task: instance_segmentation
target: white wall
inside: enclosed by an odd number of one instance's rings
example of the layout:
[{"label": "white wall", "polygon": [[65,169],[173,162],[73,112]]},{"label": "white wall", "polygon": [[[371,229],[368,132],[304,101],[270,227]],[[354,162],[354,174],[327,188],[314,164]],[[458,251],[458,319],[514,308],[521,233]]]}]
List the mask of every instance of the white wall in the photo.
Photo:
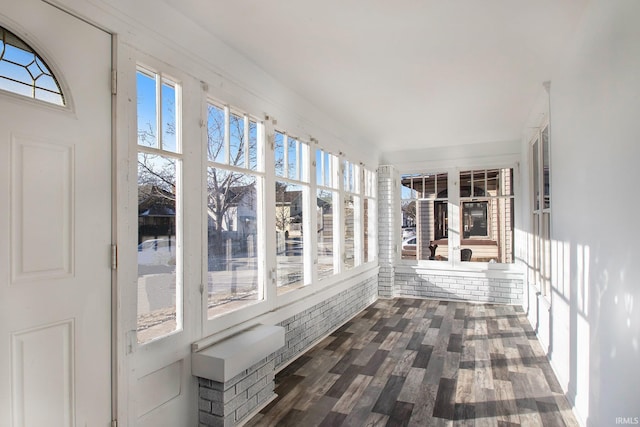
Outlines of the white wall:
[{"label": "white wall", "polygon": [[575,411],[583,425],[596,426],[615,425],[618,416],[637,423],[640,416],[638,388],[640,384],[640,297],[640,228],[636,225],[640,203],[638,193],[640,146],[640,2],[633,0],[603,0],[590,3],[573,41],[551,79],[550,101],[552,229],[553,255],[551,309],[544,301],[538,307],[534,291],[530,293],[530,316],[549,352],[550,358],[562,386],[575,404]]}]

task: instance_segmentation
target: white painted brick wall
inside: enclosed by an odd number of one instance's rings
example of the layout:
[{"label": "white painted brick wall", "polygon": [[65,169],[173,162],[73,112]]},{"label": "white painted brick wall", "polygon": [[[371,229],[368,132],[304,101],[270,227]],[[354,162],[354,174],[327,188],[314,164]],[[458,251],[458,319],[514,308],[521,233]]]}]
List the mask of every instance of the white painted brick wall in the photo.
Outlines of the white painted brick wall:
[{"label": "white painted brick wall", "polygon": [[278,325],[285,327],[285,346],[275,354],[275,369],[285,365],[309,349],[312,344],[332,332],[376,300],[378,289],[378,278],[374,276],[344,291],[332,298],[324,301],[290,318],[283,321]]},{"label": "white painted brick wall", "polygon": [[252,411],[272,397],[274,388],[275,363],[273,354],[224,383],[221,383],[207,379],[199,378],[199,427],[227,427],[236,425]]},{"label": "white painted brick wall", "polygon": [[378,294],[382,297],[391,298],[394,294],[394,281],[395,277],[394,268],[396,255],[395,230],[397,222],[398,210],[395,201],[397,190],[394,183],[396,172],[392,166],[380,166],[378,170],[378,233],[379,263],[380,267],[379,274]]},{"label": "white painted brick wall", "polygon": [[523,280],[519,278],[495,278],[474,276],[446,275],[413,272],[409,273],[401,272],[396,272],[395,279],[395,296],[440,298],[458,300],[512,304],[523,304]]}]

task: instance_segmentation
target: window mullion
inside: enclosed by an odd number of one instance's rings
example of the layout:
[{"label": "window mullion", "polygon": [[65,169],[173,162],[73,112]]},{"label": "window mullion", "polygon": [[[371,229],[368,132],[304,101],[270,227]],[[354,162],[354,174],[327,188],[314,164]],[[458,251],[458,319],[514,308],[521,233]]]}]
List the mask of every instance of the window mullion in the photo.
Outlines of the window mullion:
[{"label": "window mullion", "polygon": [[[327,184],[325,174],[325,159],[326,155],[323,150],[321,153],[322,153],[320,157],[320,165],[316,165],[316,167],[320,167],[320,183],[316,183],[319,185],[325,185]],[[314,175],[312,176],[316,176],[318,175]]]},{"label": "window mullion", "polygon": [[318,240],[317,201],[318,199],[317,166],[315,159],[315,149],[310,146],[307,150],[308,178],[308,202],[307,206],[309,214],[308,219],[303,222],[304,229],[303,244],[309,249],[306,254],[307,258],[305,265],[309,267],[308,273],[310,283],[314,284],[318,282],[318,274],[317,270],[318,262]]},{"label": "window mullion", "polygon": [[250,145],[249,141],[250,137],[249,132],[249,118],[245,113],[244,117],[243,138],[244,160],[244,166],[247,170],[250,169],[250,162],[249,158],[250,154],[249,145]]},{"label": "window mullion", "polygon": [[460,194],[460,170],[451,170],[448,175],[455,178],[453,179],[448,179],[448,186],[448,256],[451,263],[455,264],[460,262],[461,230]]},{"label": "window mullion", "polygon": [[158,149],[163,151],[162,119],[162,108],[163,104],[162,99],[162,78],[161,74],[156,74],[155,82],[156,98],[156,136],[158,144]]},{"label": "window mullion", "polygon": [[264,203],[261,208],[263,211],[265,228],[263,245],[265,249],[264,260],[264,273],[263,277],[264,289],[264,296],[270,308],[276,308],[277,286],[277,252],[271,249],[277,247],[276,226],[276,212],[274,208],[276,205],[276,195],[275,191],[276,183],[276,173],[275,168],[267,165],[275,165],[275,130],[272,122],[268,120],[265,122],[263,134],[265,139],[264,150]]}]

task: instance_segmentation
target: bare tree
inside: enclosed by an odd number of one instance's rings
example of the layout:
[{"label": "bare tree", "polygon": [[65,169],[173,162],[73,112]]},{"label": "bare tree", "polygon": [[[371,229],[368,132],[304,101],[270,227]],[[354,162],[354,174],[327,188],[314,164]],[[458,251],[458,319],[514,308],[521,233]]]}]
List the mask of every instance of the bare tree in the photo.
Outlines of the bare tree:
[{"label": "bare tree", "polygon": [[403,215],[403,221],[412,225],[416,224],[417,219],[417,215],[416,204],[415,200],[401,200],[401,208]]},{"label": "bare tree", "polygon": [[[207,168],[207,209],[209,220],[208,234],[209,242],[209,256],[220,260],[228,255],[227,241],[229,237],[230,227],[235,218],[236,232],[239,225],[237,215],[240,209],[252,211],[256,210],[257,177],[249,172],[257,167],[257,124],[251,121],[245,126],[246,118],[231,113],[229,119],[229,129],[225,129],[225,111],[215,106],[209,105],[208,112],[207,147],[208,159],[231,167],[217,167],[211,166]],[[236,234],[236,247],[242,250],[247,241],[239,240],[248,236]],[[228,132],[229,144],[225,144],[225,132]],[[242,173],[239,169],[248,171]],[[246,229],[241,230],[246,233]]]}]

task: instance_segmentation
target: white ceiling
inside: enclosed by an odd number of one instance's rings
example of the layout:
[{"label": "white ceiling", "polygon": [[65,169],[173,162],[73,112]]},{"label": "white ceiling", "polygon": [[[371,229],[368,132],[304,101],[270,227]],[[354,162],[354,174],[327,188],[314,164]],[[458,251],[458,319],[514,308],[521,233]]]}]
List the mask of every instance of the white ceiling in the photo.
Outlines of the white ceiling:
[{"label": "white ceiling", "polygon": [[171,6],[250,59],[272,76],[376,145],[380,151],[390,151],[485,142],[519,140],[527,117],[542,89],[542,83],[552,78],[552,70],[562,54],[563,46],[572,33],[588,0],[234,0],[164,0]]}]

